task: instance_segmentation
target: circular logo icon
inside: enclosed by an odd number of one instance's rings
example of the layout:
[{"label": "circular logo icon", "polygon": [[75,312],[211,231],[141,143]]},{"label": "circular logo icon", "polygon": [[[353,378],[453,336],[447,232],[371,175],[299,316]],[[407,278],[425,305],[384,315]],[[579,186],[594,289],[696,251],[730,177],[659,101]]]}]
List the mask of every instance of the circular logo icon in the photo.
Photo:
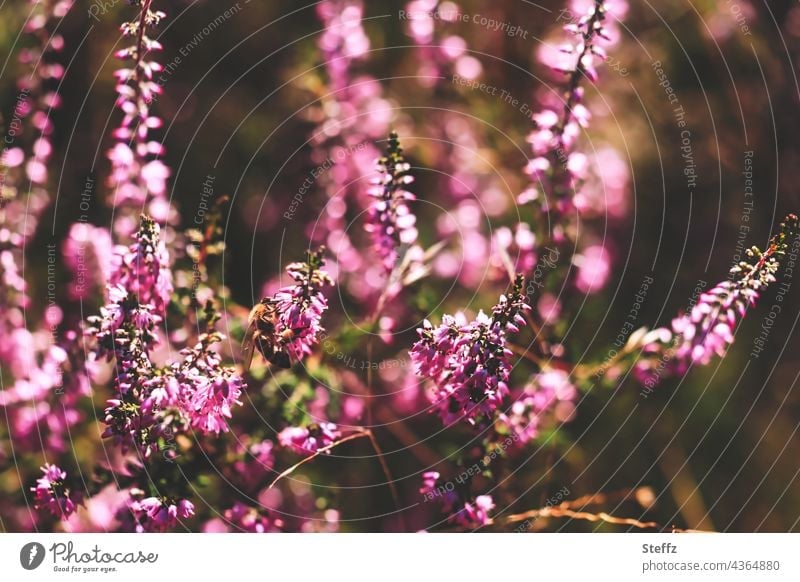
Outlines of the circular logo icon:
[{"label": "circular logo icon", "polygon": [[43,545],[37,542],[30,542],[23,546],[20,552],[20,562],[23,568],[27,570],[33,570],[41,565],[45,557],[45,549]]}]

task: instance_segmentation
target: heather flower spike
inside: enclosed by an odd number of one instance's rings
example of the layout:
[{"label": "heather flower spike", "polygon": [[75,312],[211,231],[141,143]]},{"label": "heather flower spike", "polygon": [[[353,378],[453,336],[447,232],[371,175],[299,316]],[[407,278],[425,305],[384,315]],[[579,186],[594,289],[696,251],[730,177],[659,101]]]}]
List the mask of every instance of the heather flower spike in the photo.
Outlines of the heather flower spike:
[{"label": "heather flower spike", "polygon": [[[554,211],[567,215],[574,207],[585,172],[588,158],[574,147],[582,129],[587,127],[590,119],[589,109],[583,104],[584,90],[581,85],[586,79],[594,83],[597,79],[596,65],[606,59],[605,52],[600,45],[614,43],[608,32],[608,13],[611,9],[621,17],[628,7],[622,2],[610,2],[606,0],[595,0],[583,15],[564,26],[564,31],[572,38],[558,49],[556,54],[550,56],[547,63],[553,70],[566,76],[566,85],[562,102],[544,108],[532,116],[536,128],[528,137],[534,156],[529,162],[525,170],[534,182],[533,187],[519,197],[520,204],[538,200],[545,212]],[[539,196],[540,190],[544,190],[545,198]]]},{"label": "heather flower spike", "polygon": [[670,371],[680,374],[685,372],[691,364],[707,365],[715,354],[720,357],[725,355],[727,347],[733,343],[735,329],[750,307],[754,306],[762,290],[776,280],[776,274],[780,266],[780,258],[785,255],[790,244],[798,235],[798,217],[791,213],[780,225],[778,233],[772,237],[766,250],[762,252],[756,245],[745,251],[750,259],[742,261],[731,268],[729,278],[701,295],[689,313],[680,315],[672,321],[671,328],[661,328],[648,333],[640,333],[633,337],[647,356],[636,363],[634,370],[641,383],[652,384],[658,381],[660,356],[667,358]]},{"label": "heather flower spike", "polygon": [[173,288],[168,253],[161,237],[159,225],[150,216],[141,216],[139,230],[134,234],[135,242],[126,248],[119,248],[112,262],[113,268],[109,284],[123,287],[128,293],[134,295],[140,304],[152,304],[157,315],[164,316]]},{"label": "heather flower spike", "polygon": [[115,105],[124,113],[120,125],[113,133],[116,143],[107,154],[113,166],[107,184],[114,189],[113,205],[119,210],[115,223],[115,231],[124,238],[135,230],[135,213],[144,209],[160,222],[167,222],[170,218],[166,181],[171,172],[160,158],[165,153],[162,144],[150,138],[150,131],[161,127],[163,120],[151,114],[151,107],[163,89],[155,77],[164,67],[150,58],[151,53],[162,50],[161,44],[150,36],[165,16],[163,12],[151,9],[154,0],[138,0],[134,3],[141,8],[135,19],[121,25],[122,36],[133,43],[116,52],[115,57],[126,62],[126,66],[116,71],[118,97]]},{"label": "heather flower spike", "polygon": [[386,154],[378,160],[379,176],[375,181],[375,185],[369,192],[375,199],[368,212],[367,231],[371,233],[377,254],[382,259],[386,271],[390,272],[397,266],[400,247],[413,245],[417,239],[416,218],[409,208],[407,202],[416,198],[404,188],[413,182],[413,177],[408,174],[410,166],[404,158],[396,131],[390,133]]},{"label": "heather flower spike", "polygon": [[508,295],[502,295],[489,316],[480,311],[475,320],[469,322],[463,314],[445,315],[440,326],[433,326],[427,319],[417,331],[420,338],[411,349],[410,354],[415,372],[418,376],[432,380],[434,387],[433,401],[443,421],[448,424],[464,418],[471,424],[478,425],[490,420],[509,391],[507,383],[511,368],[511,352],[507,347],[508,333],[520,331],[518,326],[526,324],[523,313],[529,309],[524,296],[524,279],[519,275],[514,282]]}]

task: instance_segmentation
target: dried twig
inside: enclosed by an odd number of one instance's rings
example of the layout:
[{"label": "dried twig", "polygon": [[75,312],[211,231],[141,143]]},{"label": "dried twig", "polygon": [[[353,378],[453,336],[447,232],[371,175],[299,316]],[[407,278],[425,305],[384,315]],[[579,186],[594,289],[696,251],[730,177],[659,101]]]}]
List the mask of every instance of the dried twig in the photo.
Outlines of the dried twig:
[{"label": "dried twig", "polygon": [[621,518],[602,512],[596,514],[582,511],[577,511],[559,506],[546,507],[508,516],[500,523],[515,523],[541,517],[549,517],[579,519],[595,522],[602,521],[609,523],[621,525],[628,525],[642,529],[660,529],[659,523],[651,522],[642,522],[632,518]]},{"label": "dried twig", "polygon": [[387,463],[384,458],[382,451],[377,442],[374,435],[371,430],[367,429],[367,434],[369,438],[381,466],[393,499],[396,508],[398,512],[398,516],[403,530],[405,530],[405,522],[402,515],[400,501],[398,492]]},{"label": "dried twig", "polygon": [[[625,490],[613,493],[604,493],[600,492],[582,496],[572,500],[567,500],[555,506],[549,506],[531,510],[501,518],[489,521],[489,524],[505,525],[545,517],[577,519],[595,522],[603,521],[610,524],[631,526],[640,529],[653,529],[662,530],[667,529],[653,521],[644,522],[633,518],[617,517],[604,512],[592,513],[582,510],[588,505],[599,505],[613,501],[622,500],[647,489],[647,488]],[[674,533],[711,533],[704,530],[682,529],[674,526],[669,530]]]}]

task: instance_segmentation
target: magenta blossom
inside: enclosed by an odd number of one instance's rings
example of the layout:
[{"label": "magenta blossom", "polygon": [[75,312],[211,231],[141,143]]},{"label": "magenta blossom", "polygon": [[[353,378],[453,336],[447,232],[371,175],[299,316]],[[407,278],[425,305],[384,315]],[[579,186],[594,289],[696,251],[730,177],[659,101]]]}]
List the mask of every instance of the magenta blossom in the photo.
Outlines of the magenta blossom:
[{"label": "magenta blossom", "polygon": [[514,440],[524,445],[537,437],[544,423],[551,418],[561,421],[569,419],[573,413],[578,392],[574,385],[570,382],[568,374],[562,370],[556,369],[536,374],[528,385],[523,388],[519,394],[514,395],[514,401],[507,412],[499,416],[499,423],[516,436]]},{"label": "magenta blossom", "polygon": [[734,340],[734,330],[749,308],[754,306],[762,290],[776,280],[775,274],[780,266],[779,257],[786,254],[790,240],[797,236],[798,217],[791,213],[780,226],[779,232],[771,238],[768,249],[763,252],[754,246],[746,251],[749,261],[742,261],[730,269],[729,278],[701,295],[689,313],[681,314],[672,321],[671,328],[661,328],[641,335],[637,344],[642,349],[643,357],[634,365],[634,375],[649,388],[657,383],[664,371],[681,374],[694,364],[707,365],[715,355],[722,357]]},{"label": "magenta blossom", "polygon": [[[545,212],[569,213],[577,208],[585,208],[589,201],[599,199],[595,194],[582,193],[589,171],[589,160],[585,155],[575,150],[576,141],[590,121],[590,112],[584,104],[583,82],[594,82],[598,79],[597,68],[607,57],[602,45],[612,45],[618,40],[614,20],[624,17],[626,9],[625,2],[610,0],[574,1],[564,30],[568,36],[567,42],[560,44],[542,43],[540,57],[557,75],[566,77],[566,98],[550,96],[549,103],[532,117],[536,128],[528,137],[534,154],[525,170],[534,184],[519,197],[520,203],[537,201]],[[599,184],[588,184],[596,189]]]},{"label": "magenta blossom", "polygon": [[281,519],[270,515],[265,515],[257,509],[246,505],[238,501],[229,509],[225,510],[224,515],[225,519],[237,530],[252,533],[270,533],[282,531],[284,524]]},{"label": "magenta blossom", "polygon": [[159,225],[148,216],[142,216],[139,229],[134,236],[135,242],[126,248],[122,247],[118,248],[113,259],[113,264],[109,284],[121,286],[141,304],[152,304],[157,314],[164,316],[173,288],[168,253],[161,237]]},{"label": "magenta blossom", "polygon": [[448,514],[448,522],[464,528],[476,528],[490,523],[489,513],[495,506],[492,497],[488,495],[480,495],[472,499],[466,497],[466,491],[455,487],[453,480],[439,485],[440,474],[436,470],[423,473],[423,484],[419,491],[424,495],[426,501],[434,500],[440,505],[443,512]]},{"label": "magenta blossom", "polygon": [[113,229],[120,235],[127,236],[135,230],[134,212],[145,210],[164,223],[170,218],[169,206],[166,202],[166,181],[170,174],[169,169],[160,159],[164,152],[162,144],[150,138],[150,131],[161,127],[163,120],[151,114],[151,106],[163,89],[156,76],[164,67],[150,58],[151,53],[162,50],[161,44],[151,36],[165,16],[163,12],[151,10],[152,0],[143,0],[138,17],[122,25],[122,35],[133,43],[117,51],[114,56],[128,64],[116,72],[118,98],[116,104],[124,115],[113,135],[117,141],[107,154],[113,166],[107,184],[114,189],[113,205],[120,210]]},{"label": "magenta blossom", "polygon": [[327,309],[327,301],[321,290],[326,286],[332,285],[333,281],[327,273],[320,268],[324,265],[323,249],[313,252],[309,252],[307,262],[289,264],[286,269],[288,275],[294,280],[294,284],[280,288],[268,301],[274,305],[278,314],[278,320],[275,326],[274,333],[283,348],[292,360],[299,361],[312,352],[312,348],[318,341],[318,335],[325,331],[321,324],[322,313]]},{"label": "magenta blossom", "polygon": [[191,517],[195,512],[194,504],[185,499],[175,499],[167,497],[149,497],[142,499],[133,499],[128,506],[137,524],[136,532],[163,532],[173,528],[181,520]]},{"label": "magenta blossom", "polygon": [[306,427],[287,427],[278,434],[277,438],[281,446],[289,448],[300,454],[308,454],[315,453],[320,449],[329,445],[341,437],[341,433],[335,424],[326,422],[316,424],[312,424]]},{"label": "magenta blossom", "polygon": [[397,134],[393,131],[390,135],[386,155],[377,162],[381,173],[370,193],[375,199],[368,212],[367,231],[371,233],[377,254],[382,259],[385,270],[390,273],[397,266],[400,247],[413,245],[417,241],[416,218],[409,208],[407,202],[415,199],[414,195],[405,190],[405,186],[413,182],[413,177],[407,173],[410,167],[403,157]]},{"label": "magenta blossom", "polygon": [[242,405],[238,399],[242,391],[243,381],[237,374],[227,374],[205,380],[201,385],[197,387],[194,396],[190,402],[191,425],[203,432],[211,433],[228,432],[227,419],[231,418],[231,404]]},{"label": "magenta blossom", "polygon": [[495,506],[491,495],[480,495],[470,502],[465,502],[463,507],[456,513],[450,517],[450,521],[466,528],[477,528],[488,524],[490,520],[489,513]]},{"label": "magenta blossom", "polygon": [[592,245],[585,249],[581,254],[577,255],[572,259],[577,268],[577,275],[575,283],[578,289],[584,293],[595,293],[601,290],[607,283],[611,274],[611,256],[605,247],[600,245]]},{"label": "magenta blossom", "polygon": [[517,325],[525,325],[524,311],[530,308],[524,301],[522,277],[518,277],[509,296],[503,295],[489,317],[481,311],[475,320],[468,322],[462,314],[444,316],[441,324],[435,328],[427,319],[418,331],[420,338],[411,349],[410,354],[417,375],[432,380],[434,385],[433,400],[443,421],[448,424],[464,418],[472,425],[490,419],[508,392],[507,383],[511,368],[511,352],[506,345],[507,333],[519,331]]},{"label": "magenta blossom", "polygon": [[60,519],[66,519],[77,510],[77,506],[81,501],[81,496],[77,493],[73,493],[66,484],[67,473],[55,465],[45,464],[41,469],[44,475],[36,481],[36,486],[31,488],[34,493],[34,504],[37,509],[46,509],[54,516]]}]

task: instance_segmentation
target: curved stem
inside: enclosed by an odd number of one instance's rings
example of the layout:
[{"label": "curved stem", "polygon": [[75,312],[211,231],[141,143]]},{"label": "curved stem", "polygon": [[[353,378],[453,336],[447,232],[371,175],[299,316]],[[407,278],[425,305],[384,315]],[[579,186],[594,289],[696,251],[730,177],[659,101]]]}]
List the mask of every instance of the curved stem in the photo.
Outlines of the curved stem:
[{"label": "curved stem", "polygon": [[398,512],[398,517],[400,521],[402,530],[406,531],[405,522],[401,510],[399,495],[395,484],[386,461],[374,435],[371,430],[367,430],[367,434],[378,458],[388,485],[396,508]]},{"label": "curved stem", "polygon": [[268,489],[273,488],[280,480],[289,475],[306,463],[346,442],[360,438],[370,437],[370,432],[366,429],[361,429],[356,432],[331,443],[329,445],[320,448],[310,455],[304,458],[281,473],[269,484]]}]

